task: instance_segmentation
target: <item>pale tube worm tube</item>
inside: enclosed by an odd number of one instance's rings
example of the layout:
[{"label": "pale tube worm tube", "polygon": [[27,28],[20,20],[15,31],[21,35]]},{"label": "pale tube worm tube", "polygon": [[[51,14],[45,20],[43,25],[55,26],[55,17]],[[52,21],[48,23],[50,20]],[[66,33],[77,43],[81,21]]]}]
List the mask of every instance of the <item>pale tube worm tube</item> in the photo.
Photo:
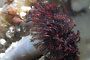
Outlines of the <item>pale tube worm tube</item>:
[{"label": "pale tube worm tube", "polygon": [[5,51],[5,55],[0,59],[3,60],[24,60],[28,58],[31,59],[37,57],[41,55],[40,52],[39,48],[35,48],[33,44],[35,44],[39,43],[39,40],[34,40],[36,41],[30,42],[30,41],[32,37],[31,35],[24,37],[19,41],[15,43],[14,43]]}]

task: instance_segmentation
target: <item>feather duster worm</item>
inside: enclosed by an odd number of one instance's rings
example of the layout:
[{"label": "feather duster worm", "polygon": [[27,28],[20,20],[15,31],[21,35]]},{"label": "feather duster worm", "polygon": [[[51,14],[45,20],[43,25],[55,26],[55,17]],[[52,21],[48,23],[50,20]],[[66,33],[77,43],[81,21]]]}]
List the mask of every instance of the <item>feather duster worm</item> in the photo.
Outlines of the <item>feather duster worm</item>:
[{"label": "feather duster worm", "polygon": [[[41,43],[39,44],[34,45],[37,46],[37,45],[40,46],[41,53],[45,56],[48,57],[53,60],[79,60],[79,56],[78,58],[79,53],[78,49],[77,44],[78,43],[80,39],[79,34],[79,30],[76,34],[73,29],[74,29],[75,25],[72,20],[71,18],[70,18],[66,15],[61,12],[60,11],[58,6],[54,3],[48,3],[44,2],[38,3],[36,2],[33,4],[34,8],[32,8],[26,16],[26,23],[31,22],[33,22],[29,25],[31,26],[30,32],[31,30],[31,33],[34,37],[33,41],[34,40],[40,39],[41,41]],[[35,33],[36,31],[36,35]]]}]

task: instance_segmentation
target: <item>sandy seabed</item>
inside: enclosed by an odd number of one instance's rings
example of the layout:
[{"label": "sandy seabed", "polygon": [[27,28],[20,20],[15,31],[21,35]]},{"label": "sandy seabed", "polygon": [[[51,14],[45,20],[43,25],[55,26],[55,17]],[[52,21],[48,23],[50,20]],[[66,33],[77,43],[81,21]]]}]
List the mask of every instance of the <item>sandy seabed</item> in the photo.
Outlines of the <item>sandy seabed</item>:
[{"label": "sandy seabed", "polygon": [[80,43],[80,57],[81,55],[80,60],[90,60],[90,10],[88,10],[87,13],[79,15],[80,16],[73,17],[73,19],[76,25],[77,25],[76,29],[80,31],[81,40]]}]

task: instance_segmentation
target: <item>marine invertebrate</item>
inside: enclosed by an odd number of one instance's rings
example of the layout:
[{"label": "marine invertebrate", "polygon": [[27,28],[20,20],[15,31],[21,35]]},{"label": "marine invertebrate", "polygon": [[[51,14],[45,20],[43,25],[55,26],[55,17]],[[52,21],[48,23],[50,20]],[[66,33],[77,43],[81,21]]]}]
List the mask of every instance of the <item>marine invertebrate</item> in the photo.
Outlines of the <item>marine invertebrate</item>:
[{"label": "marine invertebrate", "polygon": [[19,23],[24,21],[22,20],[18,17],[14,17],[13,20],[14,23]]},{"label": "marine invertebrate", "polygon": [[41,41],[40,45],[38,44],[36,44],[36,46],[38,45],[42,48],[39,49],[41,49],[41,53],[47,57],[48,57],[53,60],[79,60],[78,55],[79,55],[78,46],[77,48],[77,43],[78,43],[80,39],[79,34],[79,30],[76,34],[73,29],[74,29],[75,25],[72,20],[72,19],[67,16],[68,15],[62,14],[64,13],[60,11],[58,5],[54,4],[56,3],[50,3],[44,2],[38,3],[36,2],[33,4],[34,8],[32,8],[26,16],[26,23],[31,22],[33,23],[30,24],[31,28],[30,30],[32,34],[34,37],[33,41],[34,40],[36,40],[40,39]]},{"label": "marine invertebrate", "polygon": [[7,10],[8,12],[8,14],[15,15],[17,15],[17,10],[15,8],[8,6]]},{"label": "marine invertebrate", "polygon": [[4,2],[9,4],[13,2],[13,0],[4,0],[6,1]]}]

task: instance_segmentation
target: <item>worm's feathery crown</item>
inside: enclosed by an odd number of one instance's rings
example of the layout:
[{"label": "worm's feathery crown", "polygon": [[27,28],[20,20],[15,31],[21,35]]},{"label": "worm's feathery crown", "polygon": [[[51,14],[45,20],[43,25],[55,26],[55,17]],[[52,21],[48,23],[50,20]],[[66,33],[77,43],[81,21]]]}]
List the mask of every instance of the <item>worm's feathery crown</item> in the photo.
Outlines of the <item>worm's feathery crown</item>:
[{"label": "worm's feathery crown", "polygon": [[77,48],[77,43],[78,43],[80,38],[79,35],[79,30],[76,34],[73,29],[74,29],[75,25],[72,20],[72,19],[67,16],[67,15],[61,13],[63,12],[60,12],[59,7],[54,3],[44,3],[46,2],[38,3],[36,2],[32,5],[34,5],[34,9],[33,7],[26,16],[27,23],[28,22],[32,22],[31,31],[34,32],[36,31],[39,32],[37,35],[40,39],[41,41],[40,45],[42,54],[52,59],[61,60],[79,60],[78,55],[79,55],[78,46]]}]

